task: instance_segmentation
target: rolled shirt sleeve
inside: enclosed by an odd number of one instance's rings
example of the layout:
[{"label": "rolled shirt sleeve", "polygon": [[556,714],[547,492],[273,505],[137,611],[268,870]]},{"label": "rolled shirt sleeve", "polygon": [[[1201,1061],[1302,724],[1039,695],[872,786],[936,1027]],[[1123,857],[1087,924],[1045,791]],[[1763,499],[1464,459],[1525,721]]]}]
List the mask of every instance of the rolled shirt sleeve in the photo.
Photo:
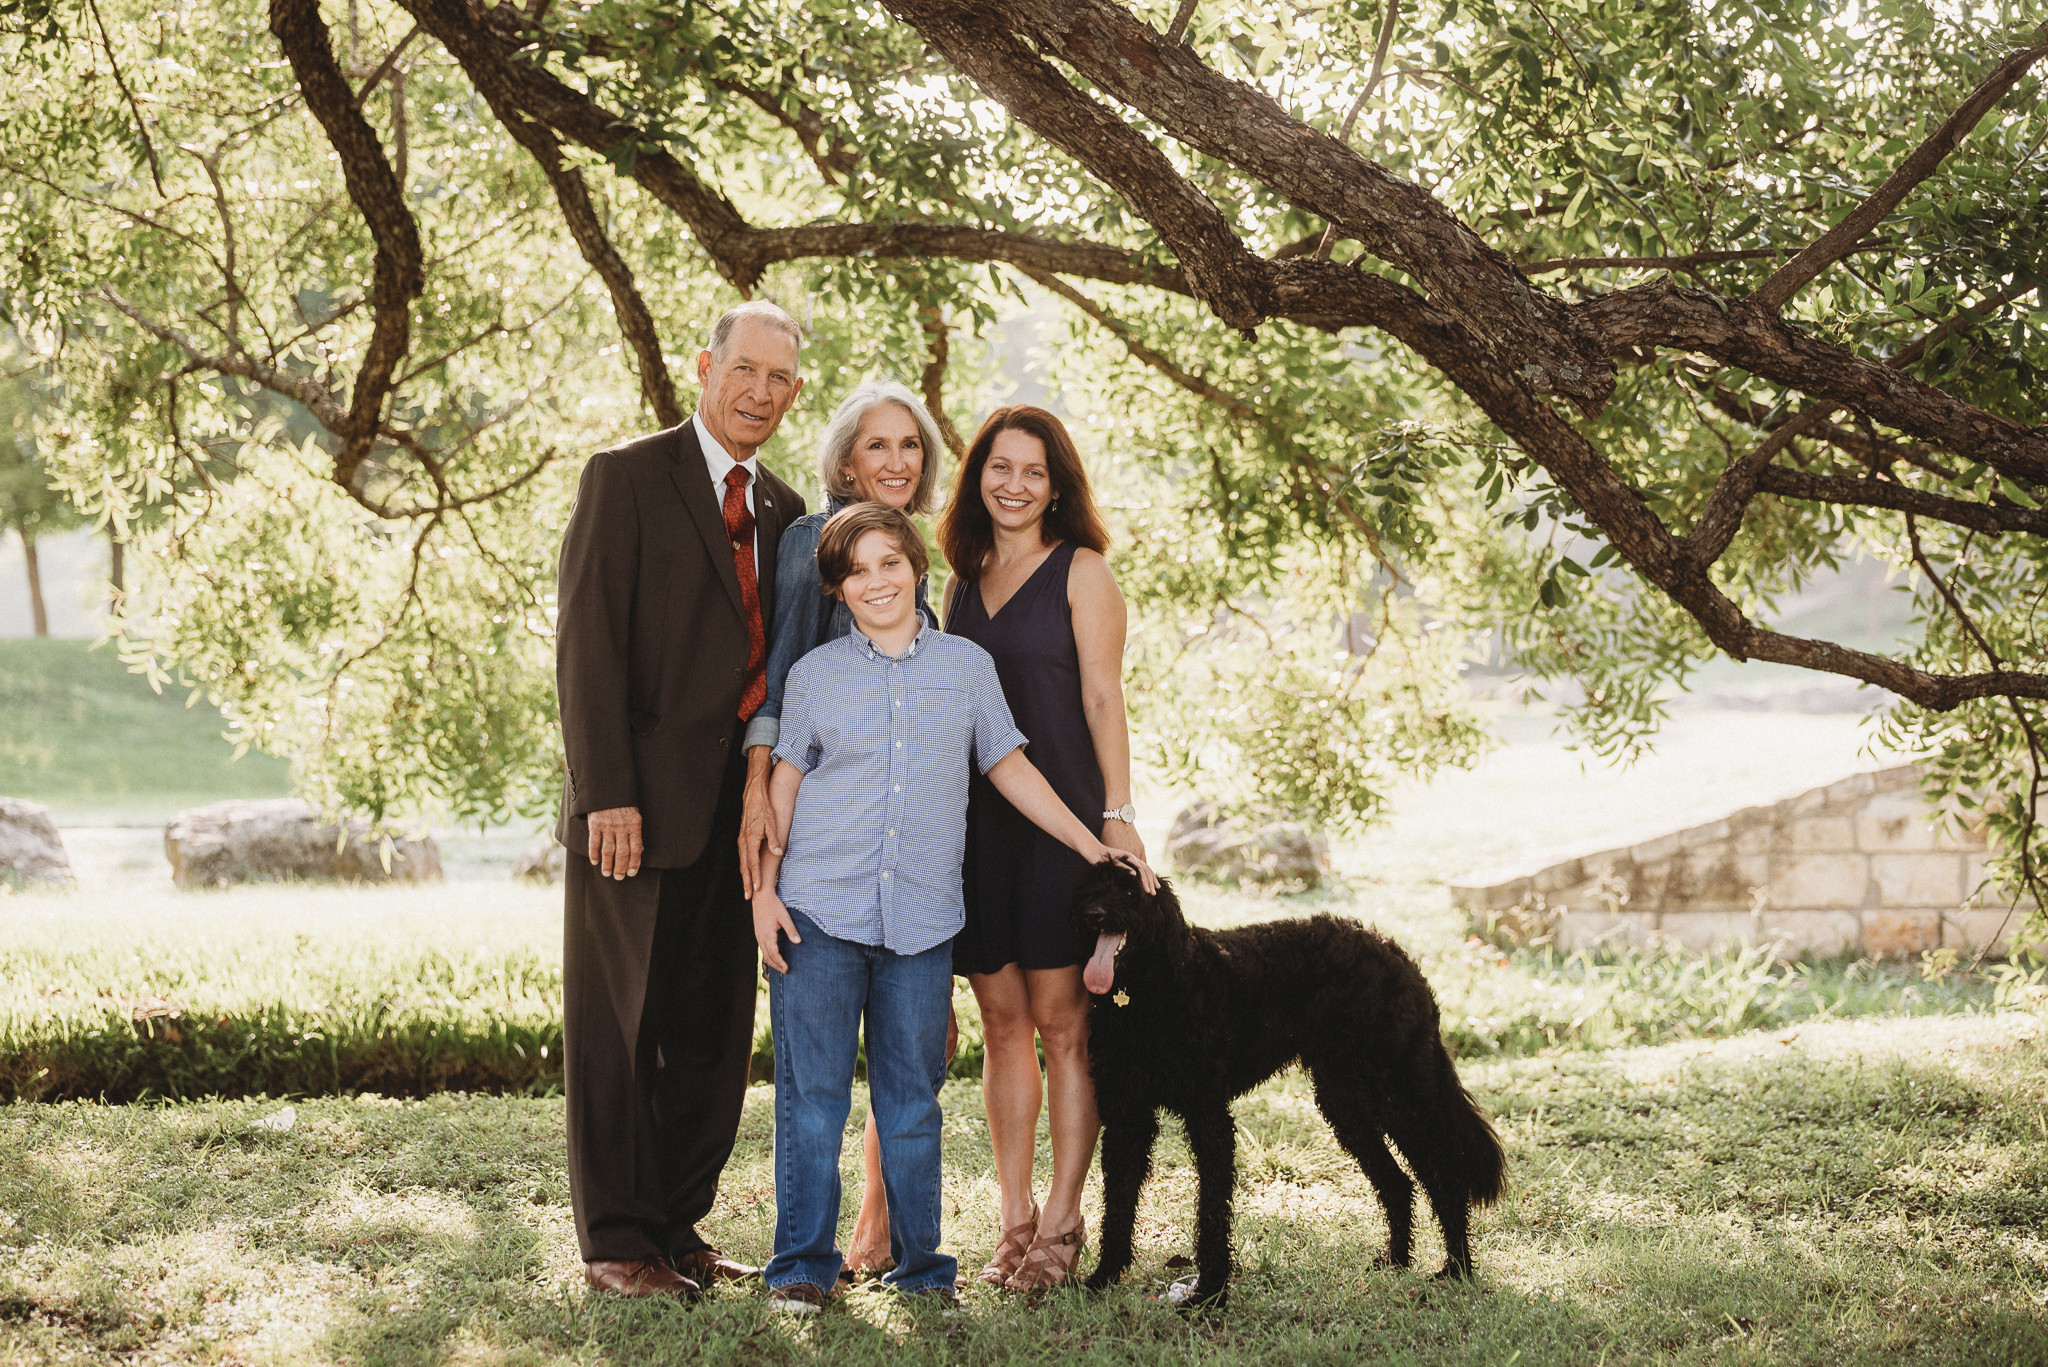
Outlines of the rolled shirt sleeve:
[{"label": "rolled shirt sleeve", "polygon": [[818,643],[820,622],[826,609],[815,561],[821,525],[805,516],[786,527],[778,545],[773,630],[765,662],[766,693],[763,702],[749,722],[743,740],[744,748],[778,745],[788,677],[793,667]]},{"label": "rolled shirt sleeve", "polygon": [[986,653],[977,651],[979,658],[969,673],[968,689],[973,751],[979,772],[984,774],[1013,751],[1028,744],[1028,739],[1015,724],[992,659]]},{"label": "rolled shirt sleeve", "polygon": [[779,726],[779,735],[772,754],[777,761],[792,764],[800,774],[810,775],[821,757],[821,747],[812,718],[810,702],[810,678],[802,660],[788,672],[783,705],[785,716]]}]

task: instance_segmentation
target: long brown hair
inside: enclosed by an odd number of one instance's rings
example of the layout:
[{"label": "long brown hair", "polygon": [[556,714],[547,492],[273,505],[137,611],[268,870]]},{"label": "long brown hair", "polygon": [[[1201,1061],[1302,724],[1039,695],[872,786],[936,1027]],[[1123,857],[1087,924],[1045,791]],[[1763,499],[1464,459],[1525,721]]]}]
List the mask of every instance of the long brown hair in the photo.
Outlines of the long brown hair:
[{"label": "long brown hair", "polygon": [[979,486],[996,436],[1013,429],[1035,437],[1043,446],[1054,498],[1041,523],[1041,537],[1049,543],[1070,542],[1103,554],[1109,546],[1108,532],[1096,508],[1086,469],[1064,424],[1053,413],[1029,404],[998,408],[986,418],[959,467],[953,493],[935,532],[953,574],[975,579],[994,544],[993,524]]}]

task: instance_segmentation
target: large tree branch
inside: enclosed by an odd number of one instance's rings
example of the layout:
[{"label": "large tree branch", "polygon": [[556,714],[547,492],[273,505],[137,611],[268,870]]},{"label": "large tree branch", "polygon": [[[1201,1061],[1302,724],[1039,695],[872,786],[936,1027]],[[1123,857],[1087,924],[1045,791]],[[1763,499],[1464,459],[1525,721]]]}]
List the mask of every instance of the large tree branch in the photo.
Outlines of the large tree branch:
[{"label": "large tree branch", "polygon": [[[1754,625],[1712,581],[1708,567],[1672,536],[1609,462],[1542,400],[1531,376],[1500,363],[1500,331],[1490,336],[1468,324],[1474,300],[1434,286],[1428,302],[1392,282],[1320,261],[1258,262],[1271,273],[1273,311],[1374,323],[1414,347],[1472,398],[1594,518],[1637,571],[1690,612],[1717,645],[1738,659],[1765,658],[1865,679],[1940,711],[1970,697],[2017,690],[2048,696],[2048,677],[2015,681],[2011,675],[1945,678],[1875,655],[1780,635]],[[1291,192],[1299,177],[1275,160],[1316,163],[1320,135],[1287,118],[1262,97],[1215,76],[1188,54],[1163,50],[1152,32],[1097,0],[1058,5],[1048,0],[1020,0],[1016,9],[1030,12],[1032,37],[1187,141]],[[1131,199],[1176,248],[1194,280],[1188,248],[1147,205],[1167,202],[1157,185],[1134,184],[1127,178],[1147,161],[1128,141],[1148,142],[1120,122],[1104,129],[1049,84],[1039,57],[986,35],[1009,15],[933,0],[891,0],[891,7],[1017,116]],[[1339,149],[1347,160],[1322,166],[1330,182],[1363,182],[1404,208],[1417,195],[1416,219],[1450,218],[1430,197]],[[1352,229],[1371,250],[1379,225],[1324,208],[1304,188],[1297,200]],[[1846,354],[1816,345],[1807,367],[1841,366]],[[1429,264],[1394,261],[1428,285]],[[1886,389],[1914,383],[1881,366]],[[1529,313],[1541,315],[1534,292],[1520,285]],[[1094,105],[1059,80],[1059,87],[1094,111]],[[1922,385],[1936,406],[1953,401]],[[1221,103],[1199,97],[1227,86]],[[1137,82],[1150,82],[1142,100],[1132,89]],[[1260,127],[1285,141],[1258,140]],[[1326,201],[1335,193],[1327,183],[1316,193]],[[1210,138],[1203,128],[1235,129]]]},{"label": "large tree branch", "polygon": [[[1179,267],[1139,251],[969,225],[918,223],[824,223],[777,229],[753,227],[728,199],[660,147],[638,149],[627,173],[684,223],[724,277],[749,292],[771,264],[801,259],[870,257],[998,262],[1124,284],[1144,284],[1183,294],[1192,292]],[[487,12],[480,27],[452,0],[401,0],[417,20],[452,53],[478,88],[501,81],[516,107],[587,150],[607,154],[640,134],[619,115],[520,56],[519,17],[503,5]]]},{"label": "large tree branch", "polygon": [[2014,505],[1982,503],[1953,499],[1892,481],[1814,473],[1771,464],[1760,472],[1757,491],[1807,501],[1891,510],[1925,517],[1993,535],[2018,531],[2048,538],[2048,512]]},{"label": "large tree branch", "polygon": [[[1692,271],[1696,266],[1783,257],[1790,248],[1760,248],[1752,249],[1700,251],[1681,255],[1644,257],[1618,257],[1604,256],[1549,259],[1522,265],[1522,272],[1532,276],[1566,270],[1602,269],[1644,269]],[[1888,238],[1853,246],[1853,253],[1895,248],[1901,245],[1900,239]]]},{"label": "large tree branch", "polygon": [[1882,656],[1773,632],[1749,621],[1649,508],[1646,502],[1573,426],[1492,364],[1486,349],[1457,320],[1396,283],[1325,262],[1295,260],[1276,266],[1274,293],[1282,308],[1339,313],[1361,320],[1368,317],[1449,377],[1519,446],[1530,454],[1598,526],[1635,570],[1697,620],[1715,645],[1738,660],[1761,659],[1857,678],[1936,711],[1947,711],[1973,698],[1991,696],[2048,697],[2048,675],[2002,672],[1956,676],[1936,675]]},{"label": "large tree branch", "polygon": [[734,244],[736,257],[755,280],[769,264],[800,259],[873,257],[1007,263],[1023,269],[1047,270],[1117,284],[1149,286],[1192,297],[1198,293],[1180,266],[1140,252],[1088,241],[1072,242],[1040,235],[962,225],[922,223],[828,223],[781,229],[752,229]]},{"label": "large tree branch", "polygon": [[341,444],[335,458],[334,480],[353,495],[358,495],[356,478],[376,439],[395,370],[409,348],[410,303],[423,289],[422,251],[417,229],[380,142],[355,105],[355,98],[334,57],[330,37],[315,0],[271,0],[271,27],[293,68],[308,108],[320,123],[339,160],[350,197],[365,220],[376,246],[372,276],[373,332],[357,374],[347,415],[335,430]]},{"label": "large tree branch", "polygon": [[1876,191],[1819,238],[1778,269],[1746,301],[1763,310],[1776,313],[1805,285],[1852,249],[1919,184],[1932,175],[1949,153],[2023,76],[2035,62],[2048,55],[2048,39],[2012,54],[1986,77],[1955,111],[1902,162]]},{"label": "large tree branch", "polygon": [[[1874,362],[1799,333],[1774,315],[1747,302],[1731,305],[1708,291],[1686,288],[1667,278],[1573,306],[1612,350],[1665,347],[1697,352],[1868,417],[1921,440],[2037,484],[2048,484],[2048,434],[1975,407],[1905,374],[1896,365]],[[2031,282],[2018,292],[2004,292],[1969,312],[1979,315],[2032,288]],[[1892,360],[1906,365],[1923,353],[1929,342]]]},{"label": "large tree branch", "polygon": [[449,47],[503,126],[528,152],[548,180],[572,236],[584,258],[606,283],[621,333],[635,357],[642,396],[662,427],[678,426],[685,418],[664,355],[658,331],[631,271],[606,234],[581,172],[564,164],[558,141],[551,130],[527,117],[517,105],[501,51],[487,33],[464,22],[467,16],[458,0],[415,0],[415,9],[435,11],[437,38],[449,33],[457,46]]},{"label": "large tree branch", "polygon": [[[1748,455],[1728,467],[1711,490],[1694,529],[1685,539],[1689,553],[1703,566],[1720,558],[1739,530],[1749,504],[1757,490],[1761,471],[1798,437],[1821,430],[1835,411],[1835,405],[1821,402],[1806,409],[1778,429]],[[2001,305],[2019,291],[2009,290],[1941,323],[1885,362],[1885,368],[1897,371],[1917,361],[1934,345],[1964,325],[1966,319]]]},{"label": "large tree branch", "polygon": [[[1892,441],[1829,421],[1816,421],[1806,431],[1812,439],[1832,445],[1859,457],[1874,468],[1886,467],[1901,460],[1940,478],[1954,481],[1959,472],[1935,459],[1928,448],[1914,444]],[[1796,415],[1783,415],[1773,419],[1771,409],[1709,381],[1701,386],[1714,408],[1728,416],[1763,433],[1772,433]]]},{"label": "large tree branch", "polygon": [[[942,438],[957,461],[966,457],[966,444],[948,414],[944,399],[944,385],[950,358],[949,329],[938,303],[927,301],[920,304],[918,312],[928,344],[928,359],[921,376],[921,388],[927,410],[939,427]],[[936,459],[936,453],[926,453],[925,459]]]},{"label": "large tree branch", "polygon": [[1044,138],[1073,157],[1126,200],[1172,246],[1191,291],[1231,327],[1249,330],[1274,313],[1261,288],[1260,259],[1249,251],[1218,207],[1179,174],[1169,159],[1144,136],[1076,88],[1015,33],[1007,15],[948,0],[889,0],[891,10],[913,24],[956,68]]},{"label": "large tree branch", "polygon": [[1026,271],[1038,284],[1063,298],[1118,339],[1133,358],[1190,393],[1220,408],[1237,420],[1264,428],[1277,448],[1292,450],[1326,503],[1334,507],[1379,557],[1382,539],[1378,528],[1340,491],[1346,477],[1341,469],[1332,467],[1296,446],[1287,427],[1249,402],[1201,376],[1189,372],[1165,354],[1141,341],[1133,327],[1116,317],[1080,291],[1055,276]]},{"label": "large tree branch", "polygon": [[[1564,302],[1532,288],[1513,265],[1424,190],[1289,114],[1262,92],[1210,69],[1185,47],[1170,43],[1111,0],[1016,0],[968,5],[940,0],[891,0],[891,9],[911,20],[959,66],[964,57],[944,35],[957,28],[981,35],[1014,28],[1187,145],[1249,173],[1292,202],[1338,225],[1374,255],[1421,281],[1434,305],[1459,318],[1509,372],[1538,392],[1560,394],[1587,417],[1599,412],[1613,391],[1613,365],[1605,350],[1577,324]],[[1010,104],[1011,111],[1042,133],[1033,111]],[[985,38],[991,54],[1002,45]]]},{"label": "large tree branch", "polygon": [[[1689,612],[1718,646],[1737,658],[1771,659],[1863,679],[1937,710],[1989,692],[2048,696],[2048,679],[2010,673],[1944,679],[1885,658],[1772,633],[1751,623],[1614,467],[1543,396],[1561,392],[1592,412],[1612,388],[1606,353],[1634,329],[1651,345],[1674,345],[1655,333],[1682,333],[1691,349],[1759,352],[1766,364],[1723,358],[1775,379],[1771,367],[1892,394],[1914,381],[1796,335],[1772,317],[1731,317],[1726,304],[1670,288],[1605,311],[1544,296],[1425,193],[1285,115],[1258,93],[1221,78],[1102,0],[1018,0],[1011,6],[955,0],[890,0],[937,49],[1017,117],[1125,197],[1180,259],[1176,269],[1133,252],[958,225],[817,224],[791,229],[754,229],[725,197],[594,101],[514,54],[520,42],[501,32],[491,53],[469,45],[469,62],[497,61],[517,107],[566,139],[605,153],[633,145],[630,173],[685,222],[726,277],[748,289],[770,262],[806,256],[941,255],[1178,290],[1201,300],[1236,326],[1284,316],[1318,327],[1376,326],[1408,344],[1463,391],[1588,513],[1637,572]],[[1428,298],[1391,280],[1324,261],[1264,261],[1248,251],[1226,217],[1144,135],[1075,87],[1018,36],[1018,30],[1187,142],[1257,176],[1423,282]],[[1855,404],[1888,424],[1933,442],[1928,415],[1953,427],[1986,417],[1924,386],[1889,404],[1910,409],[1914,422],[1895,422],[1877,401]],[[450,0],[403,0],[463,60]],[[2010,431],[1973,437],[1976,448],[2012,446]]]}]

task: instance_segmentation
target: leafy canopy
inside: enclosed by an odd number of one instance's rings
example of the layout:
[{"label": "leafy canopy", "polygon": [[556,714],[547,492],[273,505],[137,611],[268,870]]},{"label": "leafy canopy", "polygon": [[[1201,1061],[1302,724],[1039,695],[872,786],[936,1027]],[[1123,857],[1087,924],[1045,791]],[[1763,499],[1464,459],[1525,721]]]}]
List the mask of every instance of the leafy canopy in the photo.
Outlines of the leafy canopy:
[{"label": "leafy canopy", "polygon": [[[1601,753],[1626,754],[1655,730],[1663,696],[1719,649],[1872,679],[1909,697],[1883,718],[1887,738],[1928,754],[1954,803],[1977,803],[2014,856],[2037,846],[2045,464],[2024,432],[2043,423],[2043,115],[2017,3],[1663,0],[1195,5],[1181,44],[1170,5],[759,0],[716,6],[622,0],[470,12],[442,0],[173,4],[48,0],[6,11],[0,45],[0,308],[50,366],[54,400],[37,440],[79,504],[124,527],[153,510],[133,658],[205,681],[246,741],[296,757],[314,794],[337,806],[474,817],[543,810],[554,792],[551,557],[583,455],[689,409],[686,375],[709,320],[746,292],[780,299],[811,329],[806,396],[767,458],[805,485],[809,443],[839,394],[876,372],[912,381],[964,428],[992,379],[981,337],[1018,306],[1057,309],[1069,331],[1044,357],[1112,506],[1119,580],[1135,607],[1132,700],[1152,758],[1173,775],[1340,825],[1372,819],[1393,776],[1468,761],[1486,742],[1461,703],[1476,641],[1580,694],[1567,719]],[[1762,629],[1775,597],[1855,554],[1885,559],[1915,595],[1922,640],[1894,662]],[[1795,281],[1786,262],[1870,205],[1871,224]],[[1985,106],[1923,166],[1915,157],[1977,93]]]}]

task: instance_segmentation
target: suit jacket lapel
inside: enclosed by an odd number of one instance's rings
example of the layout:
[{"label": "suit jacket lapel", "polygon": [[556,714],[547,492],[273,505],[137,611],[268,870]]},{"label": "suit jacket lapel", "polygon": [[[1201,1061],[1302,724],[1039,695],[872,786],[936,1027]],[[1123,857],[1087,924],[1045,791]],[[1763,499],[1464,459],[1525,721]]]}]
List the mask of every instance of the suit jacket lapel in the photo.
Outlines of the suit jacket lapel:
[{"label": "suit jacket lapel", "polygon": [[726,533],[721,503],[713,492],[702,449],[695,435],[694,423],[687,421],[677,429],[677,455],[672,475],[679,493],[701,535],[734,607],[744,623],[746,615],[731,545]]}]

